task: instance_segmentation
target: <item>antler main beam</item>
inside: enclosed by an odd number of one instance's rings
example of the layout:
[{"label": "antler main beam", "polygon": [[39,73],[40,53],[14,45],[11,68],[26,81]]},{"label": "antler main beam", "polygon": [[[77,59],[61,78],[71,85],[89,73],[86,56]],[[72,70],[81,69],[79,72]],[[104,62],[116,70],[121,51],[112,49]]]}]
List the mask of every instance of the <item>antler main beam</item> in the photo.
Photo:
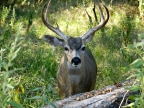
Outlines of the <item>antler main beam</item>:
[{"label": "antler main beam", "polygon": [[[68,38],[59,28],[58,24],[57,24],[57,27],[54,27],[49,23],[48,14],[49,14],[49,6],[50,6],[50,2],[52,1],[50,0],[49,3],[48,2],[47,9],[46,9],[46,16],[44,15],[44,10],[46,6],[46,4],[44,6],[42,10],[42,16],[41,16],[42,20],[46,27],[47,26],[49,29],[61,37],[62,39],[67,40]],[[45,18],[46,17],[46,18]]]},{"label": "antler main beam", "polygon": [[109,12],[108,8],[104,5],[103,5],[106,11],[106,20],[104,17],[102,9],[99,3],[97,3],[99,8],[101,18],[101,22],[96,26],[94,28],[90,28],[85,34],[80,37],[85,40],[86,39],[87,39],[90,35],[92,39],[93,37],[95,32],[97,31],[104,26],[106,26],[104,25],[108,22],[109,18]]}]

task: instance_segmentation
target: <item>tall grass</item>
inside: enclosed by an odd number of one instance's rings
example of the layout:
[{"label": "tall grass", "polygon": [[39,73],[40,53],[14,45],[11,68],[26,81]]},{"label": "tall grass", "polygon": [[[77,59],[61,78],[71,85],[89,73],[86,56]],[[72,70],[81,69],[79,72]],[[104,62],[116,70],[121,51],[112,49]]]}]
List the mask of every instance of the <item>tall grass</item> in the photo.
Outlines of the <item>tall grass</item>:
[{"label": "tall grass", "polygon": [[[0,45],[1,49],[0,72],[0,89],[2,90],[0,94],[2,97],[0,101],[2,103],[0,107],[10,106],[31,108],[32,107],[40,107],[57,100],[61,98],[60,97],[57,88],[56,73],[58,65],[63,54],[63,49],[54,47],[45,43],[42,37],[46,34],[55,35],[43,25],[40,17],[41,13],[42,6],[46,1],[39,0],[38,2],[34,1],[29,2],[19,2],[20,5],[16,4],[8,7],[2,6],[0,8]],[[138,40],[138,33],[142,32],[144,27],[137,11],[138,8],[134,6],[130,6],[129,4],[123,4],[113,5],[106,2],[110,12],[110,19],[108,23],[104,28],[96,33],[94,39],[87,46],[92,52],[97,62],[98,68],[97,82],[95,89],[103,87],[107,85],[121,82],[126,80],[127,77],[131,75],[131,73],[127,72],[126,68],[131,62],[135,60],[138,56],[130,51],[127,47],[128,45],[133,43]],[[50,18],[50,22],[54,25],[59,24],[61,30],[70,36],[78,37],[85,33],[89,28],[89,21],[85,9],[89,12],[90,15],[93,15],[92,11],[93,5],[90,0],[81,1],[83,0],[68,1],[64,1],[58,0],[56,4],[54,0],[51,5]],[[132,9],[131,12],[128,10]],[[11,72],[11,75],[8,74]],[[125,5],[125,7],[121,6]]]},{"label": "tall grass", "polygon": [[[0,101],[0,107],[4,108],[5,107],[12,106],[10,105],[21,108],[21,105],[18,104],[20,103],[18,98],[19,96],[19,88],[16,86],[20,85],[21,80],[21,76],[18,75],[18,72],[23,70],[23,68],[15,68],[14,65],[14,58],[15,60],[21,48],[21,46],[22,42],[20,37],[19,36],[19,31],[17,31],[15,37],[15,39],[8,45],[4,47],[1,47],[0,54],[0,90],[1,88],[0,94],[0,98],[1,96]],[[21,25],[16,29],[20,30]],[[23,93],[23,86],[21,86],[22,90]]]}]

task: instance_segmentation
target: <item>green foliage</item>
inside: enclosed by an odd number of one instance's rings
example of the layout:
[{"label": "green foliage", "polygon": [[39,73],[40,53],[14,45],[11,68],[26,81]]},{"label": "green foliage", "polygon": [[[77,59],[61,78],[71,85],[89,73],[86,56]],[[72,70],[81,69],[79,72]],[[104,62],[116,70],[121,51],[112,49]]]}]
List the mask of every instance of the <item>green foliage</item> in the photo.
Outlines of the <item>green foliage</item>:
[{"label": "green foliage", "polygon": [[[2,107],[3,108],[9,106],[7,105],[13,106],[19,108],[22,106],[20,105],[18,97],[19,97],[19,94],[16,87],[20,84],[21,78],[22,77],[15,77],[16,73],[22,70],[22,68],[14,68],[13,66],[13,62],[15,58],[16,60],[17,55],[21,48],[20,46],[22,41],[21,42],[21,38],[17,37],[19,36],[19,31],[17,31],[16,36],[16,37],[13,43],[10,44],[7,49],[5,48],[1,48],[0,53],[0,90],[1,88],[0,95],[0,104],[1,102],[0,107]],[[8,53],[5,52],[8,51]]]},{"label": "green foliage", "polygon": [[[134,73],[128,78],[131,78],[136,79],[135,84],[134,82],[133,86],[130,87],[129,90],[134,91],[138,91],[139,89],[140,93],[141,94],[132,97],[132,96],[129,98],[136,101],[132,104],[130,105],[133,106],[135,108],[143,108],[144,104],[143,101],[144,103],[144,42],[142,41],[137,43],[136,43],[132,45],[128,46],[128,49],[132,51],[130,52],[137,54],[138,56],[138,58],[131,63],[128,70],[130,71],[128,72]],[[144,38],[144,34],[143,33],[140,37],[140,41],[141,40]]]},{"label": "green foliage", "polygon": [[[57,87],[56,73],[60,59],[63,53],[63,49],[53,47],[49,45],[43,41],[42,36],[46,34],[55,35],[43,25],[40,17],[43,4],[48,0],[12,0],[15,2],[11,2],[8,0],[0,4],[0,56],[0,90],[1,88],[0,94],[2,98],[0,98],[1,107],[6,107],[10,106],[19,107],[29,108],[34,107],[41,107],[45,105],[49,104],[53,105],[52,102],[60,99]],[[117,0],[117,5],[112,5],[108,6],[110,13],[110,19],[106,26],[100,31],[98,31],[92,41],[87,46],[92,52],[97,61],[98,69],[97,81],[95,90],[107,85],[125,81],[128,76],[133,75],[136,77],[137,72],[135,71],[138,70],[142,74],[141,66],[142,62],[140,55],[141,53],[139,43],[135,44],[130,49],[129,44],[133,44],[134,42],[138,41],[138,33],[142,32],[144,27],[141,20],[139,16],[135,11],[137,11],[137,7],[133,9],[135,14],[131,13],[130,11],[133,7],[126,3],[122,4]],[[93,17],[92,9],[93,5],[91,0],[52,0],[52,4],[50,8],[50,22],[54,25],[58,23],[62,31],[71,36],[79,36],[86,32],[89,28],[89,21],[86,13],[84,10],[86,9],[89,14]],[[133,64],[130,65],[131,69],[137,69],[133,71],[126,72],[127,66],[131,63]],[[140,85],[139,88],[133,88],[142,90]],[[99,16],[98,12],[97,14],[98,18]],[[134,60],[138,60],[133,63]],[[109,0],[107,0],[107,4]]]},{"label": "green foliage", "polygon": [[139,7],[138,7],[140,12],[140,16],[143,17],[144,17],[144,1],[142,0],[138,0],[139,2]]},{"label": "green foliage", "polygon": [[[15,9],[12,10],[12,14],[11,18],[9,18],[10,10],[11,12],[11,7],[7,8],[8,7],[2,7],[2,10],[0,16],[1,21],[0,24],[0,48],[1,46],[0,55],[0,92],[0,107],[5,108],[3,107],[13,106],[18,108],[22,107],[21,106],[19,102],[19,92],[17,87],[20,85],[21,77],[20,75],[18,78],[18,72],[22,71],[23,68],[14,67],[15,62],[14,61],[16,58],[21,48],[22,40],[22,38],[20,38],[21,33],[20,32],[22,28],[22,26],[20,22],[17,26],[14,25],[15,19]],[[15,30],[12,29],[15,27]],[[10,36],[11,34],[11,38]],[[14,40],[11,40],[12,39]]]}]

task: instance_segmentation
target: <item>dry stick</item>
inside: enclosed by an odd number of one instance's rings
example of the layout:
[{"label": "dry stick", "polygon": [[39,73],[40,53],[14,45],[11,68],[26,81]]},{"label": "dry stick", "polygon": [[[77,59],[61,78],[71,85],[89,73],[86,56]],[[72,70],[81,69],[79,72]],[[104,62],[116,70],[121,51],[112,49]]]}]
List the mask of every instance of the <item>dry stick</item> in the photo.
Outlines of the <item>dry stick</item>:
[{"label": "dry stick", "polygon": [[122,100],[119,106],[119,108],[121,108],[123,102],[125,98],[125,97],[129,91],[128,89],[127,91],[124,95]]},{"label": "dry stick", "polygon": [[[98,20],[95,9],[96,5],[95,7],[95,0],[94,2],[93,13],[95,18],[95,22],[98,23]],[[85,10],[89,18],[90,26],[90,28],[93,24],[91,16],[90,16],[86,10]],[[97,1],[96,0],[96,2],[97,2]]]},{"label": "dry stick", "polygon": [[[120,108],[123,102],[126,95],[129,91],[128,89],[124,96],[119,106],[119,108]],[[133,86],[136,82],[135,80],[133,83]]]},{"label": "dry stick", "polygon": [[93,11],[96,23],[98,23],[98,20],[95,9],[96,5],[95,7],[95,2],[94,4]]},{"label": "dry stick", "polygon": [[91,16],[90,16],[86,10],[85,10],[89,18],[90,26],[91,29],[92,27],[92,22],[93,24],[92,20]]}]

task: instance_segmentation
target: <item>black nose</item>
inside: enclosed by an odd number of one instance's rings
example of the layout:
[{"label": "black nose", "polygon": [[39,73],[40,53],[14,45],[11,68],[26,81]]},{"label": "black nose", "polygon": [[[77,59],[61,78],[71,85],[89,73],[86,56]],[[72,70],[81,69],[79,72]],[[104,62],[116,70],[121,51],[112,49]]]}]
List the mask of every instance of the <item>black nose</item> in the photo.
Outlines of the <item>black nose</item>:
[{"label": "black nose", "polygon": [[78,65],[80,62],[81,64],[81,62],[80,58],[76,57],[74,57],[71,62],[73,64],[74,62],[74,65]]}]

